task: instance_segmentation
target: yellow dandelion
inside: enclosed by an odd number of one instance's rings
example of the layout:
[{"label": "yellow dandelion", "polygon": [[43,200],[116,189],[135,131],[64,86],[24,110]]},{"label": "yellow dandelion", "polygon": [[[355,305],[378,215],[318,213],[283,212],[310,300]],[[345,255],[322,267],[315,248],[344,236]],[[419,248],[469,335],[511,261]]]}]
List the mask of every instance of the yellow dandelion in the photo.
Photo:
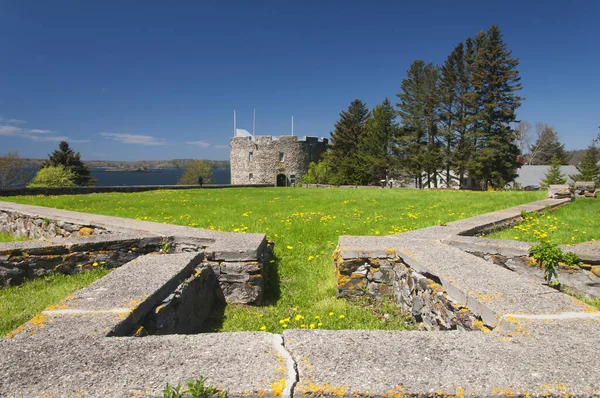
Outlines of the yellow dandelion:
[{"label": "yellow dandelion", "polygon": [[264,325],[259,328],[261,329],[259,330],[264,331],[268,328]]},{"label": "yellow dandelion", "polygon": [[321,327],[323,325],[322,322],[318,322],[317,325],[319,327]]},{"label": "yellow dandelion", "polygon": [[315,328],[315,324],[313,323],[312,322],[309,326],[310,329],[314,329]]},{"label": "yellow dandelion", "polygon": [[345,317],[345,315],[341,314],[343,315],[339,315],[339,319],[344,319]]},{"label": "yellow dandelion", "polygon": [[293,246],[288,245],[287,247],[286,245],[287,249],[292,250],[293,250]]},{"label": "yellow dandelion", "polygon": [[334,315],[334,312],[328,312],[330,313],[327,315],[332,316]]}]

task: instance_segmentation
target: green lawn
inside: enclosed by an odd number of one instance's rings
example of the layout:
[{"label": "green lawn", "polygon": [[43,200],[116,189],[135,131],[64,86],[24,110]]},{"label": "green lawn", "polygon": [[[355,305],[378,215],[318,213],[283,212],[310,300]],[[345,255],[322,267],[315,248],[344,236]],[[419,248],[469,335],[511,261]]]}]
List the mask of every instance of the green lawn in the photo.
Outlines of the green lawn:
[{"label": "green lawn", "polygon": [[543,239],[547,239],[554,243],[561,244],[573,244],[600,239],[600,199],[577,199],[576,201],[553,211],[549,211],[539,215],[528,215],[524,222],[507,229],[489,235],[489,238],[517,240],[532,242],[538,242]]},{"label": "green lawn", "polygon": [[4,232],[0,232],[0,242],[7,242],[24,241],[28,239],[25,237],[16,237],[10,234]]},{"label": "green lawn", "polygon": [[154,191],[128,194],[118,193],[67,196],[31,197],[12,197],[7,199],[16,202],[196,227],[224,231],[266,233],[275,243],[280,291],[272,292],[269,304],[261,307],[227,305],[222,331],[263,330],[280,333],[286,324],[288,328],[305,325],[330,329],[401,329],[405,327],[404,321],[390,305],[372,306],[363,301],[353,302],[336,299],[333,261],[331,256],[340,235],[388,235],[448,222],[541,199],[545,193],[535,192],[481,192],[420,190],[261,188],[217,189],[169,191]]},{"label": "green lawn", "polygon": [[102,269],[95,269],[83,273],[72,275],[68,275],[56,274],[30,281],[18,286],[13,286],[0,289],[0,336],[2,336],[30,319],[47,307],[58,302],[63,298],[84,287],[107,274],[110,270]]}]

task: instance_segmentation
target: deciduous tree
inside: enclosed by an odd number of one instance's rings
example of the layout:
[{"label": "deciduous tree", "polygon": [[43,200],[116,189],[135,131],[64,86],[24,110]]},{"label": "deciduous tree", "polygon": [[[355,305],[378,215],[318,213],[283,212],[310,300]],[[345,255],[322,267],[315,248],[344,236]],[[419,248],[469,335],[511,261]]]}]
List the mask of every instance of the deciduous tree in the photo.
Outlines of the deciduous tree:
[{"label": "deciduous tree", "polygon": [[54,166],[47,166],[40,169],[32,180],[27,186],[31,188],[44,187],[71,187],[76,186],[75,181],[77,177],[75,173],[71,169],[67,168],[61,164]]},{"label": "deciduous tree", "polygon": [[201,177],[204,183],[210,183],[212,178],[212,171],[210,167],[202,160],[195,160],[187,163],[184,171],[177,184],[180,185],[194,185],[199,184],[199,180]]},{"label": "deciduous tree", "polygon": [[4,156],[0,156],[0,189],[5,189],[19,187],[23,187],[31,176],[32,173],[29,173],[24,170],[24,160],[20,158],[17,152],[10,152]]}]

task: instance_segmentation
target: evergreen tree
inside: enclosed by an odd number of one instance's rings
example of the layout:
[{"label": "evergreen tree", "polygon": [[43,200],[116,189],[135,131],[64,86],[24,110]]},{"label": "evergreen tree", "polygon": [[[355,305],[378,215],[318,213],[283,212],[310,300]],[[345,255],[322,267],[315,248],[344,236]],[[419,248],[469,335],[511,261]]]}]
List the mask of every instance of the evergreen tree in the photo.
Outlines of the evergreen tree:
[{"label": "evergreen tree", "polygon": [[67,141],[61,141],[59,144],[59,149],[54,151],[49,157],[49,159],[42,165],[42,169],[49,166],[57,166],[61,165],[73,172],[75,176],[74,183],[80,186],[93,185],[96,181],[90,176],[90,172],[81,160],[79,152],[75,153],[71,148]]},{"label": "evergreen tree", "polygon": [[382,104],[376,106],[372,113],[372,117],[367,121],[364,132],[360,137],[357,153],[362,169],[361,184],[377,183],[386,178],[386,173],[391,166],[391,149],[393,141],[397,131],[397,125],[395,121],[395,112],[389,100],[386,98]]},{"label": "evergreen tree", "polygon": [[560,168],[561,162],[559,158],[554,158],[551,163],[551,165],[548,170],[544,178],[541,182],[540,186],[544,189],[548,188],[550,185],[561,184],[565,184],[567,181],[566,177],[562,173]]},{"label": "evergreen tree", "polygon": [[369,111],[365,104],[356,98],[350,105],[347,110],[340,113],[340,118],[336,124],[334,130],[331,134],[331,151],[329,164],[332,172],[331,183],[338,184],[360,184],[361,175],[359,161],[356,156],[359,143],[360,137],[364,132],[366,122],[371,116]]},{"label": "evergreen tree", "polygon": [[565,150],[565,147],[563,143],[559,142],[557,142],[554,149],[554,158],[558,159],[561,165],[568,165],[571,159],[571,155]]},{"label": "evergreen tree", "polygon": [[415,175],[419,187],[423,187],[422,174],[426,173],[426,185],[431,188],[431,181],[437,188],[437,171],[442,159],[440,136],[438,129],[439,117],[438,113],[440,100],[439,91],[439,68],[431,63],[426,64],[421,60],[417,60],[411,65],[401,86],[402,92],[397,95],[400,101],[397,105],[400,118],[405,129],[404,151],[406,154],[407,170]]},{"label": "evergreen tree", "polygon": [[554,128],[544,123],[537,123],[536,128],[538,133],[538,137],[536,141],[530,148],[528,159],[528,164],[537,165],[546,165],[551,163],[556,157],[562,166],[569,163],[570,157],[566,152],[563,144],[559,140],[558,134],[554,129]]},{"label": "evergreen tree", "polygon": [[581,162],[576,166],[579,173],[570,177],[574,182],[583,181],[592,181],[597,183],[595,184],[600,184],[600,167],[598,163],[600,157],[598,153],[598,149],[594,143],[588,147]]},{"label": "evergreen tree", "polygon": [[515,93],[521,89],[519,73],[517,69],[518,59],[512,57],[511,52],[503,41],[501,32],[497,26],[493,25],[485,33],[481,32],[476,36],[475,43],[476,50],[474,59],[472,80],[474,92],[475,113],[470,117],[473,124],[473,139],[474,151],[469,164],[469,174],[480,180],[484,189],[490,184],[494,187],[502,187],[516,177],[516,169],[521,165],[517,162],[517,158],[520,153],[516,140],[517,136],[511,125],[516,119],[516,110],[520,105],[522,98]]},{"label": "evergreen tree", "polygon": [[440,92],[440,130],[443,138],[444,154],[444,160],[446,186],[450,188],[452,177],[451,171],[454,170],[458,176],[459,185],[463,185],[465,174],[472,152],[472,140],[470,132],[469,116],[472,111],[472,101],[473,91],[471,81],[471,76],[473,57],[473,40],[469,38],[463,43],[459,43],[448,57],[441,69]]}]

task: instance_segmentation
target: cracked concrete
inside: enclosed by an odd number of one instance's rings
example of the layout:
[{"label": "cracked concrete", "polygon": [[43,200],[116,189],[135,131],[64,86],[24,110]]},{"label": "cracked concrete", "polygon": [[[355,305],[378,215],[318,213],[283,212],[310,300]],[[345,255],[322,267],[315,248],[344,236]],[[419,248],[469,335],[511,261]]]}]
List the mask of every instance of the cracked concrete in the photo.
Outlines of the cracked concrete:
[{"label": "cracked concrete", "polygon": [[[281,335],[253,332],[135,337],[106,337],[131,317],[140,318],[170,290],[162,287],[183,277],[198,260],[198,253],[146,257],[126,267],[112,278],[101,280],[39,315],[10,337],[0,339],[0,397],[79,396],[98,397],[159,396],[167,382],[173,385],[202,376],[207,377],[209,384],[228,391],[228,396],[311,397],[488,396],[512,395],[533,396],[600,396],[600,358],[595,349],[600,327],[600,312],[523,275],[519,275],[447,245],[443,241],[462,232],[478,230],[478,223],[488,226],[516,216],[523,208],[534,212],[549,204],[544,201],[454,223],[448,227],[434,227],[392,237],[341,237],[339,255],[349,259],[356,255],[365,256],[399,257],[416,270],[438,276],[445,290],[496,327],[485,332],[433,332],[290,330]],[[171,226],[151,226],[133,223],[140,231],[183,237],[182,232]],[[232,236],[221,240],[221,252],[243,257],[252,253],[224,247]],[[114,289],[126,289],[121,299],[110,292]],[[208,242],[215,235],[197,235],[196,239]],[[141,276],[140,267],[155,270]],[[135,287],[136,278],[146,281]]]}]

